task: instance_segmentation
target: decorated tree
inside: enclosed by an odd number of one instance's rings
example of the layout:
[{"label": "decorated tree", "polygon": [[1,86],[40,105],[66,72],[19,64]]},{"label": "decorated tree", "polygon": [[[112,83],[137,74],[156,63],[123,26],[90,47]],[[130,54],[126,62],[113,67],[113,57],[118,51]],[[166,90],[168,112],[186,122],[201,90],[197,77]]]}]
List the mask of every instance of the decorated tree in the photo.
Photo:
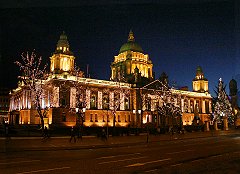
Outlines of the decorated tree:
[{"label": "decorated tree", "polygon": [[232,110],[231,104],[225,90],[226,85],[225,87],[223,84],[223,82],[221,78],[220,77],[219,81],[216,93],[217,97],[215,99],[214,109],[213,116],[214,121],[221,122],[222,122],[224,118],[227,118],[229,123],[232,124],[234,123],[234,120]]},{"label": "decorated tree", "polygon": [[[142,99],[142,105],[146,110],[150,111],[150,110],[156,113],[160,119],[161,123],[159,124],[163,127],[164,127],[168,125],[174,126],[172,125],[179,125],[181,126],[181,115],[182,115],[180,106],[181,98],[181,94],[175,93],[174,92],[174,88],[169,87],[167,74],[163,73],[162,73],[159,80],[157,80],[142,88],[142,95],[141,93]],[[180,122],[173,122],[178,118],[180,118]]]},{"label": "decorated tree", "polygon": [[[130,90],[123,87],[121,82],[116,82],[116,86],[111,89],[108,88],[104,88],[102,92],[103,94],[103,113],[105,109],[106,111],[107,109],[107,130],[108,128],[109,116],[108,112],[109,110],[111,114],[113,119],[113,134],[115,134],[116,122],[116,114],[118,110],[124,110],[125,104],[128,103],[128,108],[129,106],[129,104]],[[127,100],[128,102],[125,101]]]},{"label": "decorated tree", "polygon": [[34,50],[32,53],[26,52],[28,53],[22,53],[21,57],[22,59],[23,60],[19,61],[14,62],[19,66],[21,73],[22,71],[22,76],[19,77],[22,81],[25,88],[31,92],[31,100],[33,104],[32,108],[34,109],[35,108],[40,118],[41,122],[41,127],[44,128],[44,119],[47,115],[48,107],[42,105],[42,101],[47,97],[46,92],[44,89],[44,80],[46,80],[47,76],[46,69],[47,65],[42,65],[42,57],[38,57],[35,53]]}]

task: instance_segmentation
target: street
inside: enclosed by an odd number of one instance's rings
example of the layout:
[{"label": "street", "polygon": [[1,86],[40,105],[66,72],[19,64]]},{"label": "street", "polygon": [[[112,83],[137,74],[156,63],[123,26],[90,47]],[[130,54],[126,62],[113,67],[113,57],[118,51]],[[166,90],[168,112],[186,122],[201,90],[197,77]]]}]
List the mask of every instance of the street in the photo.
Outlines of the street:
[{"label": "street", "polygon": [[226,136],[221,136],[201,138],[176,140],[170,141],[163,141],[128,145],[116,147],[107,146],[98,148],[72,149],[52,150],[12,151],[0,154],[0,173],[14,174],[47,173],[82,173],[86,174],[91,173],[121,173],[123,174],[130,173],[134,174],[139,173],[208,173],[240,173],[240,135],[228,135]]}]

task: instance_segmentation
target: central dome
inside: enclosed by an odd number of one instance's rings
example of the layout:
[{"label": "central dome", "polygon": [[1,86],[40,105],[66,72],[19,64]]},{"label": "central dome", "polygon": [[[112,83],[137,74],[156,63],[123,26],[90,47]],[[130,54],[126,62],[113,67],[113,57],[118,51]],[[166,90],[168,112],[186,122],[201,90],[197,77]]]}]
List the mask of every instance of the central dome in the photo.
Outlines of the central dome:
[{"label": "central dome", "polygon": [[122,45],[119,52],[120,53],[127,51],[133,51],[143,53],[143,51],[140,45],[136,43],[134,38],[132,30],[131,32],[130,30],[128,38],[128,42]]}]

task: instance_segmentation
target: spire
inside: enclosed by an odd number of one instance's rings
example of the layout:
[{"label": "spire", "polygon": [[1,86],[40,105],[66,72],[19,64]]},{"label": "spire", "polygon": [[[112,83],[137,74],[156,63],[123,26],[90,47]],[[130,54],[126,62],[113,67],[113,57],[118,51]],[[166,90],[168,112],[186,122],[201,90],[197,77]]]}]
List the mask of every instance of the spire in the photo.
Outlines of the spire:
[{"label": "spire", "polygon": [[128,38],[128,42],[134,42],[135,41],[133,32],[131,31],[133,30],[130,30]]}]

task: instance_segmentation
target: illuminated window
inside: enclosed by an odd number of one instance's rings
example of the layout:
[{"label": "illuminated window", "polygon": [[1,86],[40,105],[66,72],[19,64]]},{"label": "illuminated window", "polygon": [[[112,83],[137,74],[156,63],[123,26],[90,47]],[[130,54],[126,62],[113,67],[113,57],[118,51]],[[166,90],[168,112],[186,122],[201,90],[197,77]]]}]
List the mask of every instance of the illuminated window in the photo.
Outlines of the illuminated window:
[{"label": "illuminated window", "polygon": [[129,110],[130,106],[129,108],[129,99],[127,98],[125,98],[125,110]]}]

